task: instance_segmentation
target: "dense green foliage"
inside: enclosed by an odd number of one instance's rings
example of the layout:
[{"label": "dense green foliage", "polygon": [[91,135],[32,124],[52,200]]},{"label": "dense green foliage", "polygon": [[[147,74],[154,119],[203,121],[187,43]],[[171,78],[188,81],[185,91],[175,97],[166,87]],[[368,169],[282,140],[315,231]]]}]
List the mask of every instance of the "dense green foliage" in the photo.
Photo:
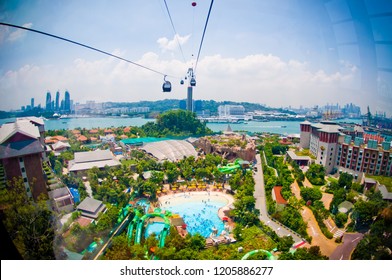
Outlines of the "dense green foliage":
[{"label": "dense green foliage", "polygon": [[322,198],[322,192],[317,188],[309,188],[303,187],[300,189],[300,193],[303,199],[307,202],[309,201],[312,202],[319,200]]},{"label": "dense green foliage", "polygon": [[352,259],[365,260],[392,260],[392,254],[391,252],[392,248],[392,207],[391,205],[381,210],[375,219],[374,223],[370,226],[370,230],[364,237],[357,246],[352,255]]},{"label": "dense green foliage", "polygon": [[234,185],[236,192],[235,196],[236,200],[234,203],[234,210],[232,211],[235,222],[243,226],[251,226],[259,224],[259,217],[260,213],[258,209],[255,209],[255,205],[254,190],[255,183],[251,171],[248,171],[237,183],[237,185]]},{"label": "dense green foliage", "polygon": [[321,253],[319,246],[312,246],[309,248],[300,248],[295,251],[294,254],[288,252],[284,252],[280,255],[279,259],[282,260],[325,260],[329,259]]},{"label": "dense green foliage", "polygon": [[[245,228],[240,225],[236,243],[232,244],[223,245],[206,248],[205,239],[198,234],[193,235],[189,234],[184,238],[180,236],[174,227],[170,227],[170,232],[166,238],[164,248],[156,248],[157,244],[157,239],[152,235],[143,241],[141,245],[128,244],[125,234],[115,237],[111,246],[105,254],[104,258],[116,260],[119,259],[129,259],[140,260],[153,257],[153,255],[160,260],[239,260],[248,252],[257,248],[262,248],[266,250],[272,250],[277,245],[265,233],[261,228],[254,226]],[[285,246],[287,247],[291,240],[285,240]],[[238,251],[238,247],[243,247],[243,252]],[[150,251],[155,247],[154,254]]]},{"label": "dense green foliage", "polygon": [[47,198],[43,196],[36,202],[27,197],[23,181],[22,179],[16,180],[9,182],[8,187],[0,190],[0,206],[3,210],[3,214],[2,221],[6,228],[11,239],[21,255],[25,259],[34,260],[43,259],[50,260],[55,258],[54,244],[55,240],[55,226],[54,213],[48,209],[46,202]]},{"label": "dense green foliage", "polygon": [[157,116],[156,122],[149,122],[141,127],[147,135],[152,136],[158,137],[171,136],[181,136],[202,135],[211,134],[213,133],[205,124],[198,120],[196,114],[189,111],[179,110],[173,110],[161,114]]},{"label": "dense green foliage", "polygon": [[323,185],[325,182],[324,175],[325,177],[325,170],[323,166],[318,164],[314,164],[314,163],[310,165],[308,171],[306,172],[306,176],[311,183],[315,185]]}]

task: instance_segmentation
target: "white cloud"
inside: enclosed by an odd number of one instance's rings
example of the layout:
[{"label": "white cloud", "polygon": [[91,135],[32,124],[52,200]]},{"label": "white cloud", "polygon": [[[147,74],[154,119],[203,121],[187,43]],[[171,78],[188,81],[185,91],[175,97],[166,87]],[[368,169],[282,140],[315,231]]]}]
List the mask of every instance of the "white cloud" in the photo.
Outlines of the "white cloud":
[{"label": "white cloud", "polygon": [[[24,37],[27,31],[22,29],[16,29],[16,30],[8,34],[7,39],[7,41],[13,42],[18,40]],[[31,23],[26,23],[21,26],[28,28],[30,28],[34,25]]]},{"label": "white cloud", "polygon": [[[299,107],[299,105],[310,106],[317,104],[353,102],[361,106],[356,94],[344,88],[356,79],[356,68],[349,67],[344,71],[332,73],[327,73],[321,69],[312,73],[306,63],[294,60],[285,61],[274,55],[255,54],[239,58],[227,58],[217,55],[205,57],[199,61],[196,75],[197,86],[194,90],[194,98],[208,100],[212,99],[219,100],[245,101],[265,104],[276,107],[289,106]],[[0,98],[2,102],[0,109],[17,108],[24,104],[28,104],[31,97],[36,97],[36,104],[44,102],[46,90],[54,92],[59,89],[63,95],[65,89],[69,90],[75,102],[83,102],[87,100],[132,102],[142,100],[158,100],[167,98],[182,99],[186,98],[186,87],[179,84],[180,79],[169,78],[173,86],[172,92],[168,94],[162,94],[162,88],[163,77],[145,69],[136,66],[110,57],[106,57],[101,59],[92,61],[79,58],[67,67],[61,69],[54,66],[39,66],[27,65],[15,71],[9,71],[0,78]],[[183,77],[191,63],[184,63],[177,59],[164,60],[156,53],[150,52],[144,54],[136,63],[176,77]],[[370,97],[361,101],[363,105],[372,102]],[[120,54],[120,50],[115,53]]]},{"label": "white cloud", "polygon": [[179,43],[181,46],[183,45],[188,41],[191,35],[190,34],[182,37],[180,35],[176,34],[175,35],[172,40],[167,39],[169,38],[163,37],[158,39],[157,42],[162,50],[163,52],[168,51],[174,51],[179,49]]}]

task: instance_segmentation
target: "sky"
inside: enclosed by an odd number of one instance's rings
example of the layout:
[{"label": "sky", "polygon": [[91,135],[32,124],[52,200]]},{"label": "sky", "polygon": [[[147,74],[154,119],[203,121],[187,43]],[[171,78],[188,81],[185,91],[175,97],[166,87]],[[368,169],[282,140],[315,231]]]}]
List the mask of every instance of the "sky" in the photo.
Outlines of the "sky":
[{"label": "sky", "polygon": [[[44,106],[47,90],[54,96],[58,89],[63,99],[65,90],[69,91],[74,102],[96,101],[133,102],[143,100],[186,99],[187,85],[180,85],[180,80],[186,76],[188,68],[194,67],[197,84],[193,92],[195,100],[224,100],[260,103],[272,107],[311,107],[318,105],[355,103],[365,113],[368,105],[372,113],[384,112],[392,117],[392,0],[214,0],[199,59],[197,59],[202,35],[211,1],[166,0],[174,26],[174,32],[163,0],[69,1],[52,0],[20,1],[0,1],[0,21],[35,29],[73,40],[121,57],[154,70],[161,74],[73,44],[39,34],[9,27],[0,26],[0,110],[18,109],[23,105],[29,105],[31,97],[35,97],[35,103]],[[162,93],[163,73],[174,87],[170,93]]]}]

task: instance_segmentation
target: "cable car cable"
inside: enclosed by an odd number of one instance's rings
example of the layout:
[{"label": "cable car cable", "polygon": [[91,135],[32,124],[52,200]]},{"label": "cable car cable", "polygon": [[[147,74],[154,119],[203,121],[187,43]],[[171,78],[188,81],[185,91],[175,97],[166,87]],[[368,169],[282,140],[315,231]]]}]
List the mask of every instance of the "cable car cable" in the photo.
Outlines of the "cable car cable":
[{"label": "cable car cable", "polygon": [[209,19],[213,4],[214,0],[211,0],[211,2],[205,24],[204,29],[202,36],[202,37],[199,48],[197,58],[195,63],[194,72],[196,72],[196,70],[200,54],[204,39],[205,34]]},{"label": "cable car cable", "polygon": [[37,33],[51,37],[68,42],[74,44],[93,50],[118,59],[129,63],[134,65],[145,69],[161,75],[170,77],[175,78],[179,78],[171,75],[168,75],[162,72],[153,69],[148,67],[129,60],[113,54],[107,52],[75,41],[62,37],[45,32],[34,29],[29,28],[12,24],[1,22],[0,21],[0,25],[2,25],[21,29]]},{"label": "cable car cable", "polygon": [[186,60],[180,43],[178,37],[179,36],[176,30],[170,13],[166,0],[164,0],[164,1],[169,18],[174,32],[174,35],[176,39],[177,43],[179,46],[179,48],[181,52],[184,63],[186,63]]}]

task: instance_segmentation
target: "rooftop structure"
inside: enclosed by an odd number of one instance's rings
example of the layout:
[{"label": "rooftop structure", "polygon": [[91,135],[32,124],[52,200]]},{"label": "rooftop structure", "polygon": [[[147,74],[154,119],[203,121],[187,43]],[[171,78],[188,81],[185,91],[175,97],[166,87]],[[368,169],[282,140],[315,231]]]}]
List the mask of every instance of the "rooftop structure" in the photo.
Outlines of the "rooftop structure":
[{"label": "rooftop structure", "polygon": [[73,210],[74,208],[74,203],[73,198],[71,193],[67,187],[63,187],[49,192],[49,197],[52,199],[53,203],[53,207],[59,212],[64,211],[69,212]]},{"label": "rooftop structure", "polygon": [[75,172],[79,171],[88,170],[94,167],[103,168],[107,165],[107,166],[111,167],[113,166],[117,166],[121,164],[109,150],[94,150],[96,151],[82,152],[78,152],[74,154],[74,160],[70,161],[69,166],[69,172]]},{"label": "rooftop structure", "polygon": [[194,147],[189,142],[182,140],[164,140],[166,141],[153,142],[145,144],[141,149],[152,155],[160,161],[168,160],[175,161],[191,156],[197,157],[197,153]]},{"label": "rooftop structure", "polygon": [[379,190],[381,194],[383,199],[385,200],[392,201],[392,192],[389,192],[385,185],[380,185],[378,186],[378,190]]},{"label": "rooftop structure", "polygon": [[275,186],[272,190],[272,197],[276,202],[277,206],[281,208],[288,204],[288,203],[283,197],[281,194],[282,186]]},{"label": "rooftop structure", "polygon": [[106,206],[101,201],[88,197],[87,197],[77,206],[77,210],[81,211],[81,215],[89,218],[96,219],[100,213],[105,211],[106,210]]},{"label": "rooftop structure", "polygon": [[299,166],[306,166],[310,164],[311,160],[312,159],[308,156],[299,156],[294,153],[296,152],[291,151],[287,151],[286,157],[288,160],[296,162]]}]

